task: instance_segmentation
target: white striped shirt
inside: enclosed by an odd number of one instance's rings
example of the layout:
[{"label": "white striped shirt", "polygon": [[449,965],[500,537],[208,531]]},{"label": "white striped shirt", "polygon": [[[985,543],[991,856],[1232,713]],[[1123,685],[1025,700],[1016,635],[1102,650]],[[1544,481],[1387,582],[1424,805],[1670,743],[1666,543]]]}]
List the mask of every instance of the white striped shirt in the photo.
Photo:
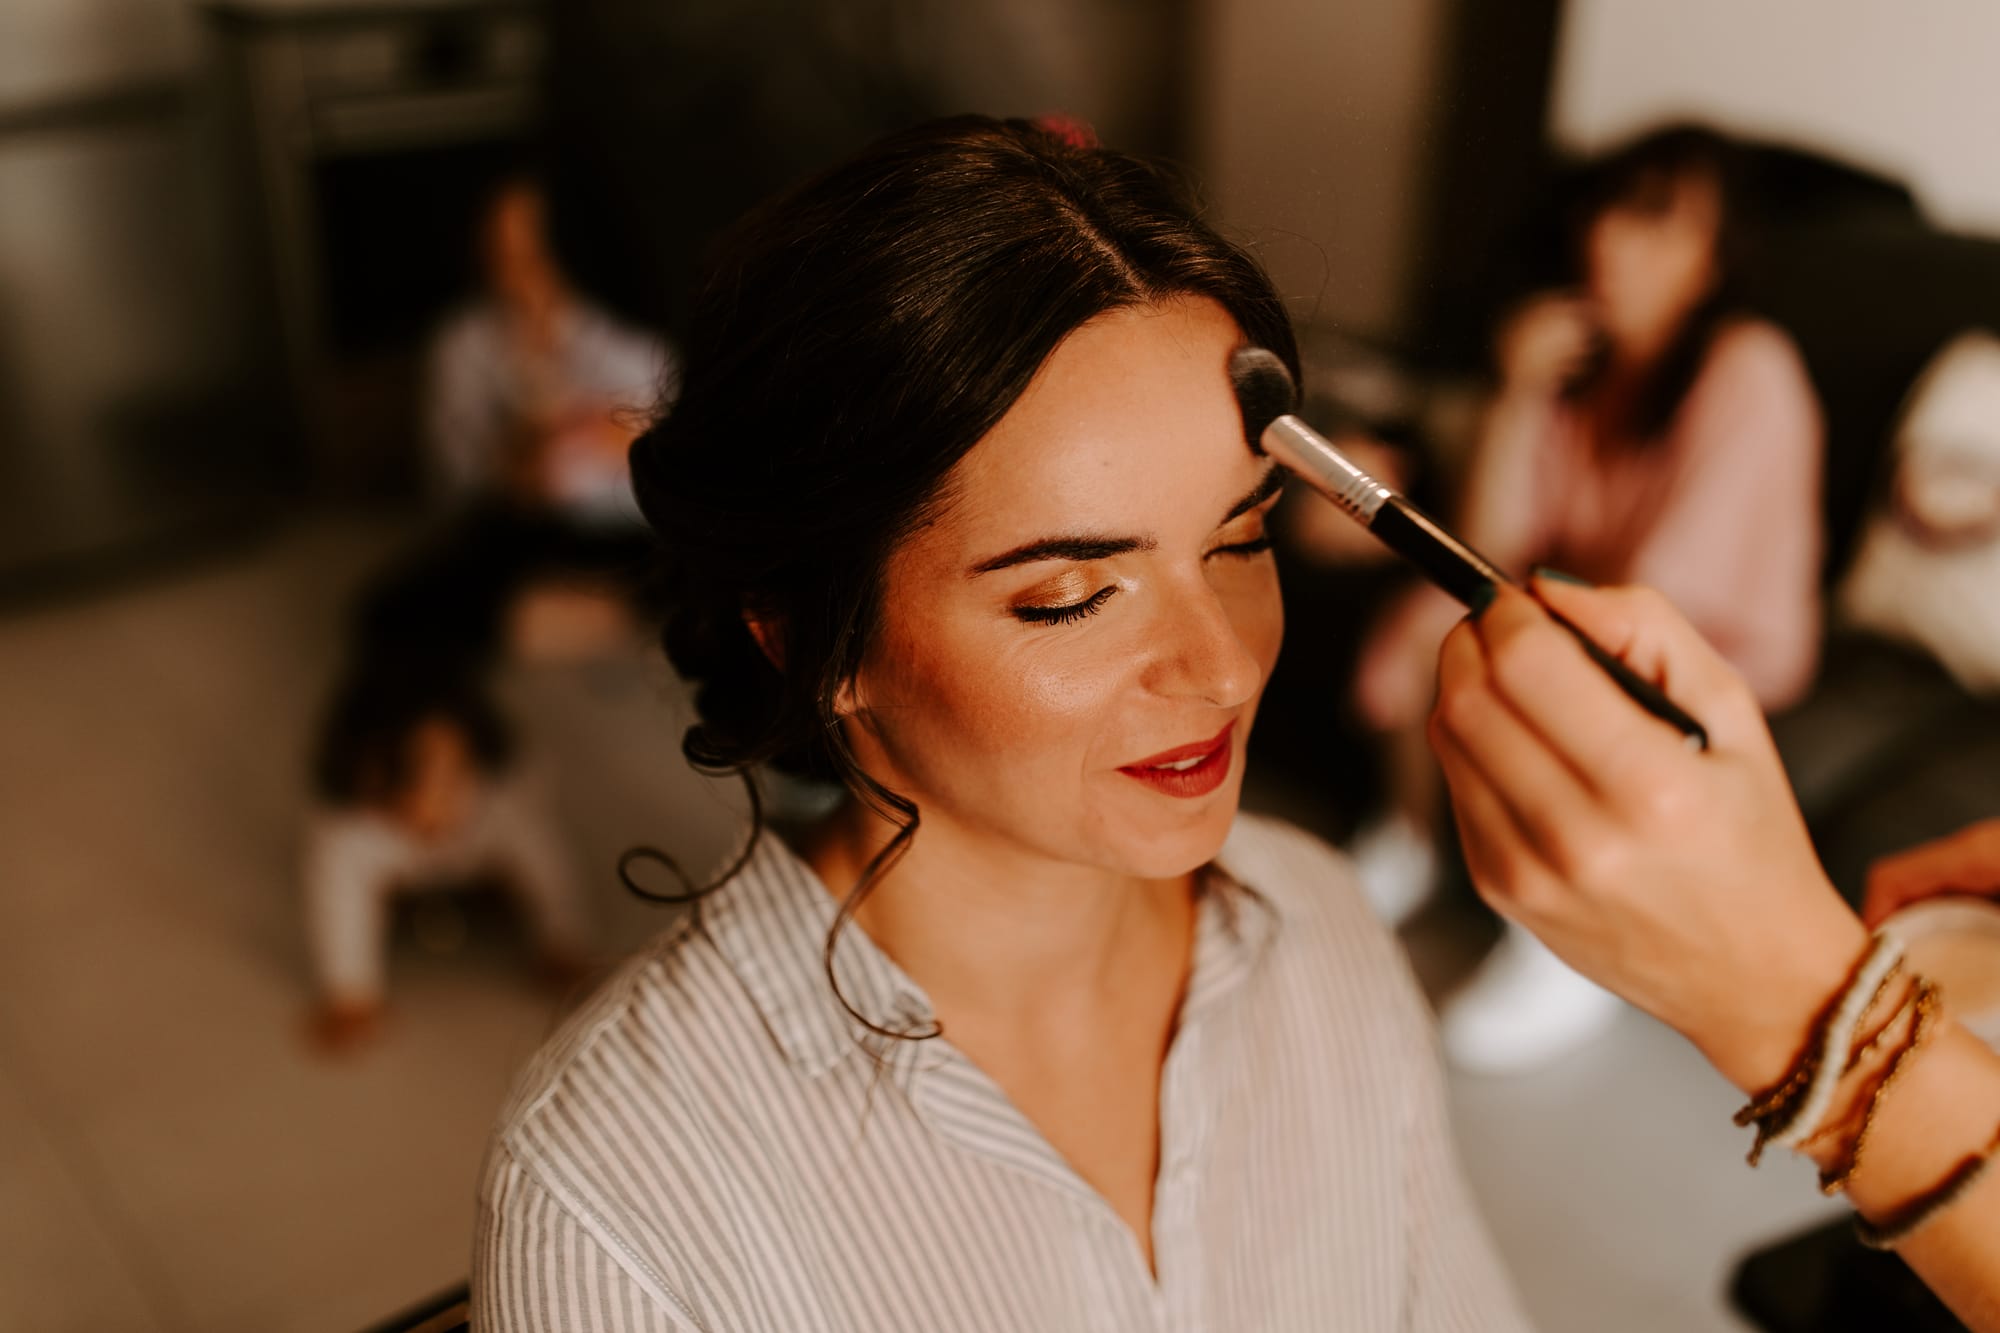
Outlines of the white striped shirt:
[{"label": "white striped shirt", "polygon": [[[1392,1330],[1480,1333],[1526,1327],[1456,1168],[1427,1015],[1399,947],[1366,909],[1338,855],[1290,826],[1240,816],[1201,900],[1192,972],[1163,1074],[1153,1228],[1157,1279],[1124,1222],[948,1038],[890,1043],[878,1066],[827,985],[821,955],[836,900],[777,838],[767,836],[748,867],[607,984],[535,1059],[502,1115],[483,1175],[472,1288],[474,1329],[498,1333],[1001,1331]],[[845,994],[865,1015],[921,1024],[931,1013],[920,989],[857,928],[848,928],[836,956]]]}]

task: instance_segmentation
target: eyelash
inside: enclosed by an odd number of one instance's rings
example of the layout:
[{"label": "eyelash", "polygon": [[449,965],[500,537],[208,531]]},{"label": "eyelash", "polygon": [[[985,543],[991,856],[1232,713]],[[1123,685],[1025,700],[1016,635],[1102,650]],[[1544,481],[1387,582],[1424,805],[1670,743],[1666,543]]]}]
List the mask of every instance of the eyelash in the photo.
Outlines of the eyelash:
[{"label": "eyelash", "polygon": [[1268,533],[1252,540],[1216,548],[1211,554],[1224,554],[1242,557],[1247,557],[1260,554],[1273,548],[1273,539]]},{"label": "eyelash", "polygon": [[1021,621],[1037,624],[1069,624],[1095,614],[1116,589],[1108,585],[1082,601],[1062,606],[1046,607],[1027,606],[1014,608],[1014,613]]},{"label": "eyelash", "polygon": [[[1022,621],[1033,624],[1071,624],[1097,613],[1116,590],[1108,585],[1082,601],[1062,606],[1044,607],[1031,606],[1014,608],[1013,614]],[[1227,555],[1246,558],[1271,550],[1273,542],[1268,534],[1252,540],[1216,548],[1210,555]]]}]

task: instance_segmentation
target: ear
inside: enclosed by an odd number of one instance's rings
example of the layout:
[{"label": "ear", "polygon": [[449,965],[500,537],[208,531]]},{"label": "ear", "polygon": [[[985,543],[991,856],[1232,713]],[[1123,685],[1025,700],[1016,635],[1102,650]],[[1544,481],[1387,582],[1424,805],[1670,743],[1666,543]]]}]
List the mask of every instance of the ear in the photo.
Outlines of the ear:
[{"label": "ear", "polygon": [[746,610],[741,614],[745,625],[759,649],[772,666],[782,672],[785,659],[782,622],[773,617],[762,616]]},{"label": "ear", "polygon": [[855,676],[848,676],[838,687],[834,697],[834,708],[836,715],[841,718],[853,718],[863,711],[859,687]]}]

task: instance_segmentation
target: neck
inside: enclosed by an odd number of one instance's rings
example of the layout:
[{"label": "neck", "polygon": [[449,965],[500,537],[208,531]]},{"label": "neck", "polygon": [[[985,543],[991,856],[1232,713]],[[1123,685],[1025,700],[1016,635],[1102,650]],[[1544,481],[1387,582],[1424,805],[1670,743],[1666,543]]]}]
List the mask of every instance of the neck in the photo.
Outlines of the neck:
[{"label": "neck", "polygon": [[[1033,1025],[1039,1016],[1057,1021],[1117,996],[1136,970],[1153,971],[1169,960],[1184,967],[1193,927],[1193,875],[1152,881],[1049,858],[1019,844],[928,814],[908,850],[857,909],[855,923],[926,991],[940,1014],[1007,1015]],[[895,831],[888,822],[850,801],[807,839],[806,857],[832,892],[843,897]]]}]

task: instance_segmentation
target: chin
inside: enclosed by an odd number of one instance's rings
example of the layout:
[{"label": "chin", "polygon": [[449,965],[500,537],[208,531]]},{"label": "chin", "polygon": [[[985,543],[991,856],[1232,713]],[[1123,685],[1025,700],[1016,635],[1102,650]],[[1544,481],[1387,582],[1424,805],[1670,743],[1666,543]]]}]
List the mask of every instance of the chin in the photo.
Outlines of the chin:
[{"label": "chin", "polygon": [[[1233,825],[1239,806],[1239,784],[1233,781],[1206,800],[1186,803],[1193,807],[1173,818],[1173,812],[1144,811],[1146,817],[1130,821],[1121,832],[1118,861],[1123,872],[1149,879],[1165,879],[1185,875],[1212,861],[1221,849]],[[1149,804],[1158,804],[1162,798],[1148,797]]]}]

